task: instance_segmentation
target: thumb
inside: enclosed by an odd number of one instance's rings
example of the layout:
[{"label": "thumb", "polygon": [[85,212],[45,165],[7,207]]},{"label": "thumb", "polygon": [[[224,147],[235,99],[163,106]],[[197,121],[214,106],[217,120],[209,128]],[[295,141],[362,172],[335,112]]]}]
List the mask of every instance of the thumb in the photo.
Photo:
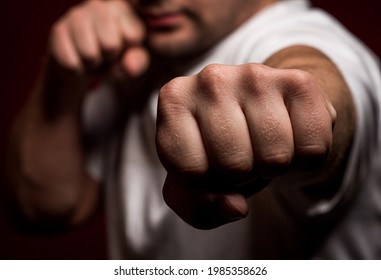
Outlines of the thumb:
[{"label": "thumb", "polygon": [[163,195],[164,199],[170,208],[187,223],[196,228],[201,229],[210,229],[215,228],[227,223],[233,222],[245,217],[248,213],[248,204],[244,195],[234,192],[229,192],[207,191],[211,189],[217,190],[218,186],[211,187],[212,182],[206,182],[205,180],[185,181],[168,174],[163,189]]},{"label": "thumb", "polygon": [[145,48],[141,47],[132,47],[127,49],[125,53],[123,55],[121,62],[122,69],[128,77],[129,76],[134,77],[138,77],[145,73],[149,66],[150,62],[150,57],[148,52]]}]

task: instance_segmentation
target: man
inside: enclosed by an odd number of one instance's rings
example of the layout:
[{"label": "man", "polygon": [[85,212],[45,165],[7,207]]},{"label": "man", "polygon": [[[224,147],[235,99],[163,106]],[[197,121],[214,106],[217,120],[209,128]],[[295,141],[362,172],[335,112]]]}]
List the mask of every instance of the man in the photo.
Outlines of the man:
[{"label": "man", "polygon": [[112,258],[379,258],[372,245],[378,240],[379,225],[373,223],[380,211],[378,179],[375,171],[379,160],[379,97],[380,83],[378,67],[371,53],[325,13],[311,9],[306,1],[246,0],[211,1],[167,0],[149,1],[93,0],[74,7],[52,27],[46,70],[15,126],[10,161],[15,196],[24,214],[35,223],[53,223],[78,224],[90,215],[98,203],[102,185],[105,190]]}]

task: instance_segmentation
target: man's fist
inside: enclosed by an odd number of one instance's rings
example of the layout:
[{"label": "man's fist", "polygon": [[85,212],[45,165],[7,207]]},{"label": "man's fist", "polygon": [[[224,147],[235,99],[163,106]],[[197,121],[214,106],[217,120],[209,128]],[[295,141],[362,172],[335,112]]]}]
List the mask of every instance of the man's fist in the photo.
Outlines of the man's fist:
[{"label": "man's fist", "polygon": [[147,68],[149,61],[148,53],[141,45],[145,35],[144,26],[132,8],[126,1],[116,0],[109,1],[92,0],[83,3],[71,9],[52,27],[50,41],[50,48],[51,56],[64,68],[76,72],[95,72],[106,66],[110,66],[116,62],[118,67],[126,74],[136,76],[142,73]]},{"label": "man's fist", "polygon": [[199,228],[212,228],[245,216],[248,210],[246,198],[266,185],[268,181],[287,172],[292,165],[313,165],[325,159],[330,152],[336,112],[322,89],[312,75],[300,70],[280,70],[257,64],[247,64],[237,66],[209,65],[196,75],[188,77],[180,77],[171,81],[162,88],[159,98],[156,142],[159,157],[169,173],[163,190],[165,200],[172,209],[189,224]]}]

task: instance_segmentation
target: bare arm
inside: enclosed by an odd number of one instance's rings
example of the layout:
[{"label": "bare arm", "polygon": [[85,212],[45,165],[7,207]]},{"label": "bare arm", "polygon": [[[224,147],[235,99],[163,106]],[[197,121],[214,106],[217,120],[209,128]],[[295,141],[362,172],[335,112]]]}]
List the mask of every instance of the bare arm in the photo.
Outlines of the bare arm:
[{"label": "bare arm", "polygon": [[296,46],[282,51],[274,55],[264,63],[272,68],[287,69],[300,69],[309,73],[315,78],[328,97],[336,112],[337,116],[335,123],[333,138],[334,139],[331,153],[334,157],[329,158],[332,160],[338,160],[337,164],[341,164],[342,157],[346,157],[352,138],[355,128],[356,113],[351,94],[349,89],[344,79],[339,71],[333,63],[324,55],[318,51],[304,46]]},{"label": "bare arm", "polygon": [[[287,209],[298,215],[305,216],[307,211],[311,204],[323,199],[328,200],[332,198],[338,191],[341,186],[355,130],[356,118],[356,112],[350,91],[344,79],[339,71],[333,63],[324,55],[317,50],[302,46],[297,46],[292,48],[286,49],[272,56],[269,60],[265,62],[268,66],[283,69],[300,69],[309,73],[315,78],[329,99],[335,109],[337,117],[334,124],[333,135],[333,140],[329,155],[323,163],[312,168],[308,166],[298,165],[293,170],[275,180],[272,185],[277,187],[283,201]],[[295,191],[290,191],[281,188],[285,183],[293,185]],[[297,200],[294,196],[298,196]]]},{"label": "bare arm", "polygon": [[81,129],[79,120],[80,100],[64,109],[64,104],[54,104],[54,111],[61,112],[52,116],[45,106],[53,106],[46,99],[49,94],[72,94],[72,91],[57,92],[60,88],[54,90],[46,86],[50,77],[44,77],[36,89],[15,123],[11,141],[10,154],[10,172],[13,191],[24,215],[33,221],[39,223],[48,220],[61,219],[68,223],[76,223],[87,217],[97,204],[99,188],[86,174],[84,167],[84,161],[81,143]]},{"label": "bare arm", "polygon": [[123,1],[94,1],[85,2],[74,7],[53,26],[51,34],[48,60],[42,76],[25,107],[16,121],[12,135],[11,145],[9,154],[10,178],[13,184],[12,191],[23,213],[34,222],[59,221],[70,224],[75,224],[85,219],[96,208],[101,188],[86,174],[85,161],[82,144],[82,129],[80,119],[81,106],[90,81],[95,75],[105,77],[118,74],[135,76],[146,70],[148,63],[148,55],[140,45],[144,35],[144,29],[131,7]]},{"label": "bare arm", "polygon": [[[320,187],[336,185],[340,182],[344,166],[354,130],[354,108],[349,91],[342,77],[332,62],[318,51],[310,48],[294,46],[284,50],[271,57],[264,65],[250,64],[236,66],[212,65],[207,67],[195,76],[175,79],[162,89],[159,101],[157,141],[159,155],[168,172],[167,180],[164,186],[164,196],[169,206],[181,217],[193,226],[201,228],[212,228],[241,218],[247,215],[248,207],[247,198],[272,182],[291,176],[294,184],[305,186],[318,183]],[[306,166],[313,170],[304,172]],[[299,203],[291,199],[290,203]]]}]

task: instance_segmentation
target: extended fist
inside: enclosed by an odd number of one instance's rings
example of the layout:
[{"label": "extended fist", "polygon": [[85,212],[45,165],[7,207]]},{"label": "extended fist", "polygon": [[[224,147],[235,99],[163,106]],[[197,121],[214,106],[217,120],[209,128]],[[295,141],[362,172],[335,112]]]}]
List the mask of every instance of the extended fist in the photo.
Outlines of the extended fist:
[{"label": "extended fist", "polygon": [[132,7],[125,1],[118,0],[106,1],[95,0],[85,2],[69,10],[52,28],[50,42],[50,48],[51,54],[61,67],[77,72],[93,72],[111,65],[117,62],[118,70],[130,75],[135,76],[140,74],[147,68],[149,61],[148,54],[141,44],[145,36],[145,32],[144,27]]},{"label": "extended fist", "polygon": [[177,214],[190,224],[199,228],[211,228],[244,217],[248,212],[247,198],[266,185],[268,181],[287,172],[292,165],[311,164],[324,160],[329,153],[332,145],[333,126],[336,117],[336,113],[325,93],[311,74],[300,70],[280,70],[257,64],[247,64],[238,66],[210,65],[194,76],[176,78],[162,88],[159,99],[156,143],[159,156],[168,173],[163,191],[166,202]]}]

